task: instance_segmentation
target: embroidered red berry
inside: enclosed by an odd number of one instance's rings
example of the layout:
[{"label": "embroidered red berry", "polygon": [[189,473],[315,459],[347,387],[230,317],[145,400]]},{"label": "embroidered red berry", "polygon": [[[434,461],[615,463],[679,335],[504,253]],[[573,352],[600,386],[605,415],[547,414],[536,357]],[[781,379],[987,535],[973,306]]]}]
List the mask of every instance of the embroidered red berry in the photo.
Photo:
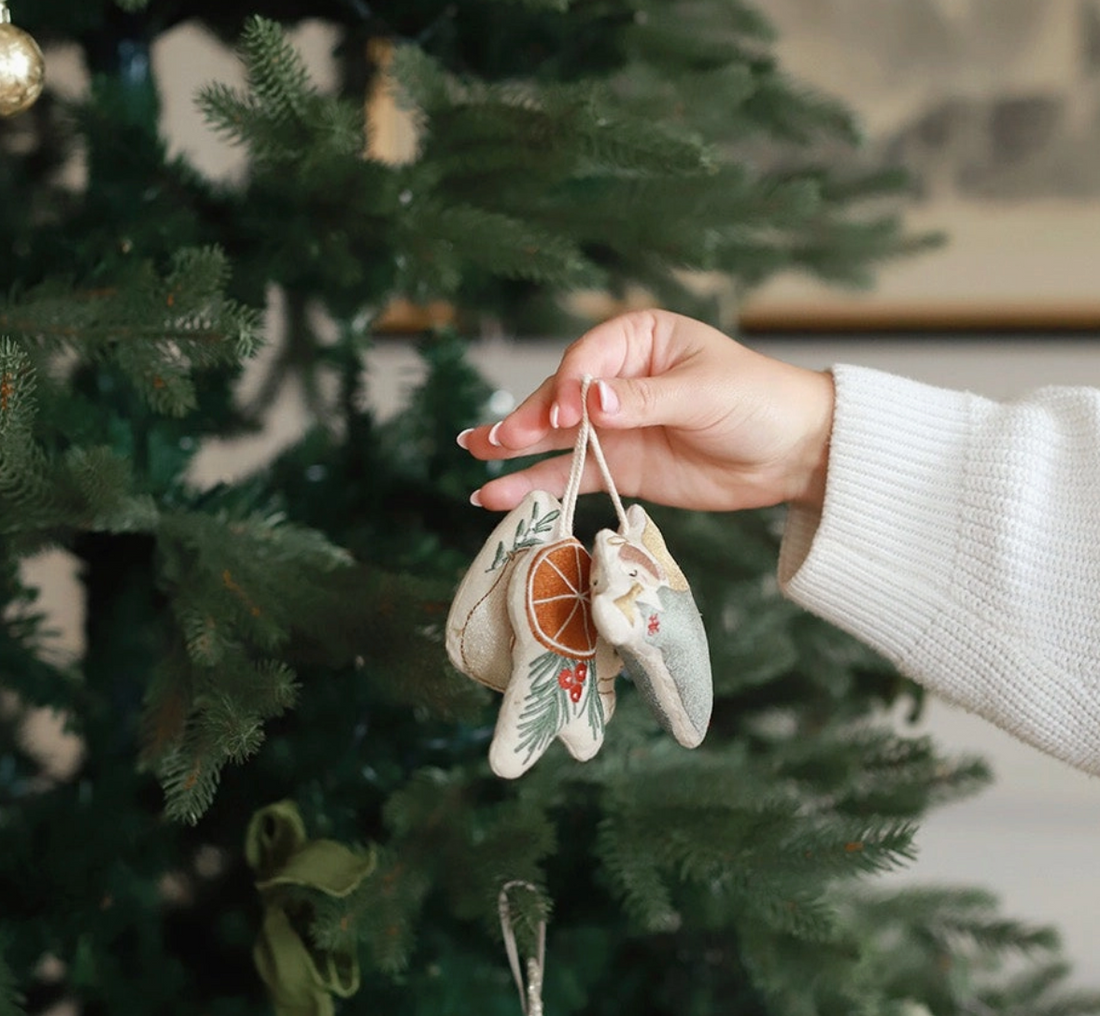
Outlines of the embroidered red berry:
[{"label": "embroidered red berry", "polygon": [[575,669],[575,677],[577,682],[583,684],[587,677],[588,671],[588,667],[586,663],[582,662],[578,662]]},{"label": "embroidered red berry", "polygon": [[573,689],[575,682],[574,673],[571,668],[565,667],[559,672],[557,680],[560,688],[567,690]]},{"label": "embroidered red berry", "polygon": [[655,635],[660,631],[660,624],[659,617],[656,613],[649,616],[647,632],[650,636]]},{"label": "embroidered red berry", "polygon": [[583,693],[583,688],[581,684],[576,684],[569,689],[569,699],[575,704],[579,702]]}]

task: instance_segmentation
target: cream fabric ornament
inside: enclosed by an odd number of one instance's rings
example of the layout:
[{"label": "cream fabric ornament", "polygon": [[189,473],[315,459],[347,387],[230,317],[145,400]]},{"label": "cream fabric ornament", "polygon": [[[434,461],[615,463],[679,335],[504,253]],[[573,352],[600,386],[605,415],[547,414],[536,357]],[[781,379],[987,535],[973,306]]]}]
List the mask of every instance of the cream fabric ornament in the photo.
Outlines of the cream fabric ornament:
[{"label": "cream fabric ornament", "polygon": [[[708,728],[714,699],[706,633],[684,575],[671,556],[658,529],[639,504],[624,509],[597,438],[585,411],[577,434],[571,471],[562,502],[542,490],[530,493],[496,528],[461,582],[448,616],[446,644],[452,662],[459,671],[504,694],[489,752],[490,767],[502,778],[517,778],[529,769],[557,737],[575,759],[585,761],[597,755],[615,706],[615,678],[624,667],[663,727],[687,748],[700,745]],[[618,532],[603,529],[596,537],[595,560],[573,535],[574,513],[589,444],[621,523]],[[582,404],[586,406],[590,377],[582,384]]]},{"label": "cream fabric ornament", "polygon": [[616,648],[630,677],[662,725],[684,747],[695,748],[703,741],[709,725],[713,703],[713,687],[706,632],[686,579],[668,551],[661,532],[639,504],[629,507],[624,527],[617,533],[605,529],[597,534],[594,549],[591,589],[594,621],[600,634]]},{"label": "cream fabric ornament", "polygon": [[555,525],[561,514],[561,503],[549,493],[536,491],[527,495],[497,526],[471,564],[457,590],[448,615],[446,630],[446,647],[451,662],[458,671],[502,693],[511,679],[513,633],[508,611],[508,587],[518,561],[531,550],[545,544],[555,533]]},{"label": "cream fabric ornament", "polygon": [[622,663],[596,630],[591,614],[590,587],[590,554],[572,534],[574,513],[591,429],[586,418],[581,425],[574,448],[573,465],[551,540],[516,564],[509,581],[508,611],[514,638],[512,650],[512,674],[505,692],[489,753],[490,768],[502,778],[515,778],[526,772],[557,736],[573,756],[582,762],[594,757],[603,743],[605,727],[614,712],[615,696],[614,682]]},{"label": "cream fabric ornament", "polygon": [[498,524],[461,581],[447,617],[446,640],[447,653],[456,670],[504,694],[489,755],[490,765],[499,776],[515,779],[533,765],[555,738],[559,738],[573,757],[584,762],[595,755],[602,744],[605,726],[615,710],[615,679],[622,666],[615,653],[598,635],[591,621],[589,594],[590,556],[572,536],[573,516],[587,441],[587,428],[574,449],[574,474],[562,502],[543,490],[532,492]]}]

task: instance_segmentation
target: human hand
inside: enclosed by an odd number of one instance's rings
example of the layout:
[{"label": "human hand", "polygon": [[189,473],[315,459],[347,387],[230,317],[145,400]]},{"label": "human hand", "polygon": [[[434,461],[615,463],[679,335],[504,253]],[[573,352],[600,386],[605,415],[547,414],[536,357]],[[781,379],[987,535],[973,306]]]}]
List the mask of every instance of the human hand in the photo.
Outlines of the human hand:
[{"label": "human hand", "polygon": [[[581,384],[585,374],[598,379],[589,389],[589,415],[620,493],[671,506],[716,511],[761,507],[787,502],[819,510],[823,499],[834,398],[832,375],[789,365],[753,351],[707,325],[683,316],[655,310],[629,313],[596,326],[566,349],[557,371],[502,421],[462,432],[458,443],[482,460],[498,460],[572,448],[582,415]],[[470,500],[491,510],[513,509],[530,490],[541,489],[561,497],[570,471],[571,454],[551,458],[486,483]],[[583,493],[603,489],[597,466],[589,456],[580,488]]]}]

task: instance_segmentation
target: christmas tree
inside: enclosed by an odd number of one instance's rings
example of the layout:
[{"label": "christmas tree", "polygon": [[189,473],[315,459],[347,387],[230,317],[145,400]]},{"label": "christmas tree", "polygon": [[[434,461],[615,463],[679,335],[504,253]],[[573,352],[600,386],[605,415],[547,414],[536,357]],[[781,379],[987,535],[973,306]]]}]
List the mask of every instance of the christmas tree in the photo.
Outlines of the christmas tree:
[{"label": "christmas tree", "polygon": [[[902,186],[895,174],[833,173],[815,153],[859,140],[847,111],[791,81],[773,60],[767,19],[737,0],[256,0],[248,5],[198,0],[27,0],[13,20],[44,45],[75,43],[92,83],[76,101],[51,94],[0,125],[0,542],[4,708],[0,715],[0,1014],[41,1013],[69,1000],[84,1014],[517,1013],[498,906],[503,890],[519,958],[538,955],[538,924],[549,919],[542,993],[548,1014],[1094,1013],[1100,1000],[1069,992],[1055,933],[1004,918],[986,894],[966,889],[880,891],[866,877],[911,858],[914,829],[927,808],[978,788],[988,777],[980,760],[942,758],[930,740],[896,734],[884,710],[919,707],[917,692],[871,653],[783,601],[774,584],[778,517],[762,512],[733,518],[655,511],[707,619],[717,699],[706,744],[688,753],[663,733],[627,683],[601,753],[580,765],[556,745],[518,782],[494,778],[485,758],[500,697],[454,672],[441,633],[452,592],[493,523],[465,500],[487,469],[455,447],[454,434],[483,417],[489,389],[465,357],[485,318],[519,333],[567,326],[569,294],[646,292],[667,307],[714,318],[720,305],[691,281],[708,272],[741,291],[782,270],[809,271],[836,282],[865,283],[874,262],[922,247],[878,203]],[[166,148],[150,47],[185,18],[238,45],[248,78],[243,90],[212,81],[197,99],[213,131],[249,157],[242,180],[212,182]],[[448,323],[419,337],[427,375],[398,417],[373,414],[365,358],[396,302],[447,304]],[[292,380],[307,393],[312,417],[294,445],[239,482],[200,486],[189,469],[205,443],[259,432],[281,385]],[[80,657],[60,660],[24,563],[47,548],[64,548],[78,561],[85,619]],[[56,709],[83,748],[76,773],[52,779],[23,733],[29,709]],[[399,97],[416,129],[416,151],[399,163],[376,154],[364,102],[383,85]],[[319,90],[286,30],[308,16],[338,28],[339,87]],[[240,397],[241,367],[262,346],[261,311],[277,289],[286,331],[255,398]],[[0,101],[22,104],[30,72],[4,82]],[[608,524],[601,507],[581,504],[578,531]],[[10,30],[2,43],[34,55]]]}]

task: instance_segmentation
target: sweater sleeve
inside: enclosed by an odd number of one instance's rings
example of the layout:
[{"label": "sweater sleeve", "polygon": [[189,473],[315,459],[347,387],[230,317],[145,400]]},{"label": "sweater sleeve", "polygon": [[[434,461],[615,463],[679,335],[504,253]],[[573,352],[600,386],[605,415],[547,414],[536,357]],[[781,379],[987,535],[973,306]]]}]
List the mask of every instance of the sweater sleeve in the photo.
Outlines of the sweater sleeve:
[{"label": "sweater sleeve", "polygon": [[821,517],[793,508],[789,514],[779,560],[779,583],[791,599],[871,645],[926,688],[984,717],[1023,740],[1085,771],[1100,774],[1100,390],[1048,387],[1012,403],[997,403],[972,394],[936,388],[861,367],[835,368],[837,397],[825,499]]}]

